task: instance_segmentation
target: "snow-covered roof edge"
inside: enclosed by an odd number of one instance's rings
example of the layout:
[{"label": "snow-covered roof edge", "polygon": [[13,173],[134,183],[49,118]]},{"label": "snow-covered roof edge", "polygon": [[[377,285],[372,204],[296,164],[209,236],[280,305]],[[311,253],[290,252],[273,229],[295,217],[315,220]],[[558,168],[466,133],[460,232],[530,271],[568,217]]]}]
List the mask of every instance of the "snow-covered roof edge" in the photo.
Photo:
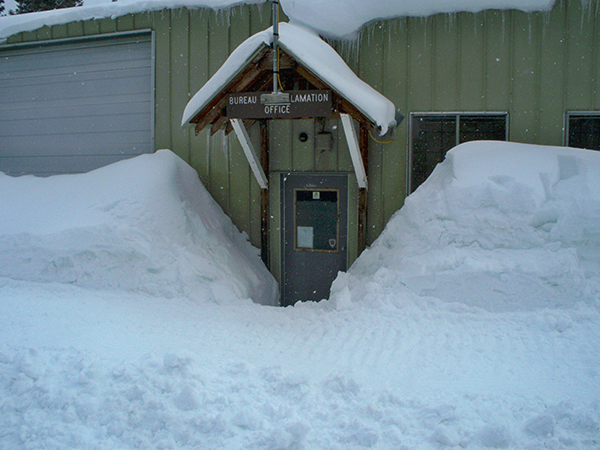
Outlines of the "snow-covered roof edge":
[{"label": "snow-covered roof edge", "polygon": [[114,19],[125,15],[181,8],[196,9],[204,8],[215,9],[225,9],[244,4],[260,4],[268,0],[135,0],[131,1],[109,1],[105,4],[76,7],[9,16],[0,17],[0,43],[16,33],[33,31],[46,26],[59,25],[78,21],[97,20],[109,18]]},{"label": "snow-covered roof edge", "polygon": [[[396,125],[394,104],[358,77],[347,65],[340,55],[314,32],[301,26],[287,23],[279,23],[279,45],[340,95],[351,103],[366,117],[378,126],[382,135]],[[273,37],[271,27],[250,37],[236,48],[222,66],[192,98],[183,111],[182,126],[187,126],[192,118],[206,106],[209,101],[231,81],[264,45],[271,45]]]},{"label": "snow-covered roof edge", "polygon": [[[280,0],[282,8],[292,22],[303,24],[327,37],[342,39],[356,39],[361,28],[368,24],[378,20],[385,20],[403,17],[424,17],[440,13],[477,12],[490,9],[506,10],[511,9],[527,12],[550,11],[556,0],[421,0],[382,0],[376,1],[348,0],[325,1],[321,0]],[[180,8],[199,9],[199,8],[224,9],[243,4],[262,4],[268,0],[121,0],[114,2],[110,0],[96,0],[88,6],[86,1],[85,6],[11,16],[0,17],[0,43],[16,33],[35,30],[45,26],[50,26],[85,20],[115,18],[130,14]]]},{"label": "snow-covered roof edge", "polygon": [[191,126],[190,121],[197,113],[203,109],[206,105],[216,94],[227,86],[240,71],[264,45],[270,45],[272,42],[272,30],[270,28],[251,36],[239,45],[230,55],[219,69],[215,73],[189,101],[184,109],[181,126]]},{"label": "snow-covered roof edge", "polygon": [[303,24],[329,38],[349,40],[354,40],[358,38],[360,30],[367,25],[377,21],[394,19],[404,17],[428,17],[436,14],[477,13],[486,10],[518,10],[526,13],[551,11],[556,0],[405,0],[380,0],[376,1],[356,0],[338,0],[334,1],[312,0],[281,0],[283,10],[293,22]]}]

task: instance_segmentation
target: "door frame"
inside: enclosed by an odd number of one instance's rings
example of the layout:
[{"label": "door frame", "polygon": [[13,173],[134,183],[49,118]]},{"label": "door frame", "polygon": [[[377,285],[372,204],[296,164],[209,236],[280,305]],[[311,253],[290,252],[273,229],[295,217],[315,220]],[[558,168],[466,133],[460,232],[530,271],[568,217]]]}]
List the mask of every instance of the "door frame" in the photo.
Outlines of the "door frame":
[{"label": "door frame", "polygon": [[[356,220],[353,216],[356,195],[351,187],[355,182],[352,178],[352,174],[344,172],[279,172],[277,177],[279,181],[279,199],[277,203],[279,208],[279,223],[277,227],[279,232],[277,249],[279,253],[280,265],[279,277],[281,298],[280,302],[283,307],[289,305],[286,299],[286,276],[287,272],[286,255],[286,224],[286,211],[285,178],[290,177],[311,177],[317,180],[325,180],[332,178],[343,179],[342,186],[332,186],[328,182],[322,183],[317,181],[313,184],[307,183],[306,189],[313,187],[322,190],[334,189],[340,191],[339,208],[340,219],[338,224],[339,228],[338,233],[340,242],[338,244],[339,252],[332,253],[343,253],[344,262],[342,270],[347,270],[350,262],[354,260],[356,251],[350,244],[356,240],[352,238],[355,234]],[[316,251],[311,253],[316,254],[321,253],[325,255],[333,252],[322,252]],[[296,219],[294,216],[292,226],[294,228]],[[292,187],[293,191],[304,188]]]}]

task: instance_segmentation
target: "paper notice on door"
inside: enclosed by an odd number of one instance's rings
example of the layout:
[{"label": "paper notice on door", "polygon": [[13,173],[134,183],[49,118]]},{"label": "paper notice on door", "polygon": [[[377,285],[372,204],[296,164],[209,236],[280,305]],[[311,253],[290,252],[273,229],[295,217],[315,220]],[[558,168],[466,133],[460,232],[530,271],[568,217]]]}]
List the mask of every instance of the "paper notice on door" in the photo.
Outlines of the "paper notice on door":
[{"label": "paper notice on door", "polygon": [[314,248],[313,239],[313,227],[297,226],[297,248],[307,248],[311,249]]}]

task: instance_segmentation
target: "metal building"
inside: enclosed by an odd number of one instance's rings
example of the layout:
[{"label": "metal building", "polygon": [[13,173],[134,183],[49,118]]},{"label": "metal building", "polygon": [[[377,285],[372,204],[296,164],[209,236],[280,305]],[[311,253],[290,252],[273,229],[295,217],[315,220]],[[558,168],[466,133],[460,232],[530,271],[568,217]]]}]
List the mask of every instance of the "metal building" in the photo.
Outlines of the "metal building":
[{"label": "metal building", "polygon": [[[246,232],[280,282],[284,277],[286,214],[286,198],[293,197],[298,208],[327,210],[334,202],[338,210],[347,212],[345,231],[327,238],[324,244],[346,249],[344,267],[350,266],[363,248],[378,237],[386,223],[453,145],[472,139],[496,139],[547,145],[569,145],[595,149],[600,148],[600,18],[594,1],[558,0],[550,13],[488,10],[478,13],[437,14],[426,18],[398,18],[369,24],[356,42],[330,42],[354,73],[395,105],[405,118],[390,135],[379,137],[375,126],[356,133],[363,149],[369,188],[361,189],[340,116],[287,120],[247,123],[247,134],[255,149],[269,148],[261,163],[269,182],[267,214],[263,192],[236,133],[227,134],[227,126],[206,126],[196,136],[193,128],[181,128],[182,113],[189,101],[221,67],[232,52],[249,37],[271,26],[270,9],[256,5],[237,6],[225,13],[209,9],[152,11],[112,18],[68,22],[7,35],[0,47],[0,170],[14,174],[86,171],[121,158],[169,147],[198,171],[201,180],[239,229]],[[296,248],[311,241],[305,224],[296,224]],[[86,60],[93,52],[109,51],[110,61]],[[41,74],[27,86],[19,84],[23,72]],[[320,88],[309,80],[304,87],[298,88]],[[61,87],[42,85],[52,79]],[[102,99],[107,101],[102,107],[93,106]],[[305,189],[311,183],[323,189]],[[115,79],[102,79],[104,72]],[[48,95],[63,92],[57,99]],[[100,138],[94,145],[92,135]]]}]

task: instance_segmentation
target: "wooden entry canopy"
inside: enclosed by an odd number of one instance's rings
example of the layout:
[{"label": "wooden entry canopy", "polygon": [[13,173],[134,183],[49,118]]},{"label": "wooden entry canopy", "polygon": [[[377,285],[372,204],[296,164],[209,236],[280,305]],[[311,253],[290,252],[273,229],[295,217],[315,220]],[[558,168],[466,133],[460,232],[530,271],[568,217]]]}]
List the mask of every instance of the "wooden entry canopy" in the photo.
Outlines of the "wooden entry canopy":
[{"label": "wooden entry canopy", "polygon": [[[279,84],[281,91],[292,94],[299,91],[328,91],[331,95],[331,112],[329,116],[317,116],[332,119],[341,119],[359,187],[359,249],[364,248],[366,241],[366,217],[368,153],[368,132],[373,128],[380,137],[396,126],[396,112],[394,104],[357,77],[335,50],[313,32],[303,27],[281,22],[279,26]],[[223,65],[193,97],[184,110],[182,126],[195,128],[196,134],[209,126],[212,135],[223,128],[226,134],[235,130],[254,175],[262,189],[263,229],[263,259],[268,264],[268,207],[268,128],[265,120],[286,118],[281,116],[240,118],[228,117],[227,105],[231,94],[250,93],[271,93],[273,85],[273,32],[270,28],[247,38],[228,58]],[[257,120],[261,122],[261,151],[259,157],[253,147],[245,129]],[[293,118],[311,119],[318,117],[307,112],[307,117],[299,116]],[[360,132],[356,133],[354,121],[359,122]]]},{"label": "wooden entry canopy", "polygon": [[[342,119],[361,189],[366,187],[367,149],[358,146],[369,141],[357,137],[351,118],[358,122],[363,133],[367,133],[369,129],[377,129],[377,134],[382,135],[396,125],[395,105],[357,77],[338,54],[315,33],[303,27],[281,22],[279,26],[279,84],[283,92],[329,90],[332,94],[332,109],[330,119]],[[250,92],[269,93],[273,84],[273,69],[272,28],[249,37],[234,51],[222,66],[190,101],[184,111],[182,126],[194,126],[197,133],[209,126],[211,135],[224,128],[227,135],[235,128],[227,113],[227,102],[230,94]],[[243,119],[246,128],[252,124],[256,119]],[[306,119],[316,118],[307,114]],[[364,167],[357,169],[357,164]]]}]

